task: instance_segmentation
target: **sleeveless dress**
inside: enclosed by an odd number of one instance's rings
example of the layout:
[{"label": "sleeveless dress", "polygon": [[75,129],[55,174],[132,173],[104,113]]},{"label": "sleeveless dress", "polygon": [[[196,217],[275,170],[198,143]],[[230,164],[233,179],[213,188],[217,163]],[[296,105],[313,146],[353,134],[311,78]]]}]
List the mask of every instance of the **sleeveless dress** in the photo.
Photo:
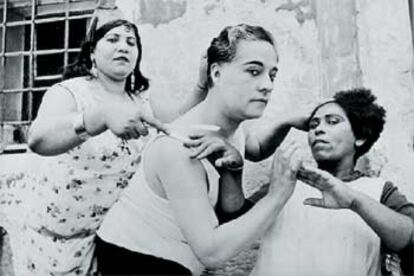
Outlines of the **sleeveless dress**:
[{"label": "sleeveless dress", "polygon": [[[106,216],[98,232],[98,236],[104,241],[129,250],[173,261],[180,264],[190,270],[193,275],[200,275],[204,267],[197,258],[184,236],[176,221],[167,199],[161,197],[154,192],[149,185],[145,177],[145,173],[142,163],[137,173],[133,178],[130,185],[123,191],[118,202],[113,206]],[[209,186],[208,195],[211,206],[215,206],[218,196],[219,175],[214,167],[206,158],[201,161],[206,173]],[[234,135],[233,144],[244,153],[244,134],[241,130]],[[145,159],[145,149],[142,157]]]},{"label": "sleeveless dress", "polygon": [[[117,199],[120,193],[126,186],[136,171],[137,165],[140,161],[140,153],[143,146],[143,138],[136,140],[123,140],[115,136],[111,131],[107,130],[66,153],[51,157],[39,157],[41,163],[39,173],[26,178],[27,186],[31,190],[25,205],[24,225],[15,236],[16,250],[14,248],[16,276],[38,275],[45,276],[93,275],[94,268],[93,263],[94,240],[95,234],[104,216]],[[64,81],[49,88],[69,91],[73,95],[79,111],[91,106],[99,104],[99,100],[90,90],[90,82],[85,76]]]},{"label": "sleeveless dress", "polygon": [[[320,191],[299,181],[298,182],[294,193],[280,214],[275,223],[264,236],[256,265],[251,275],[258,276],[276,275],[281,276],[350,276],[381,276],[380,251],[380,239],[374,231],[357,214],[350,210],[332,210],[303,205],[303,199],[310,197],[320,197]],[[366,194],[379,201],[385,181],[378,178],[362,177],[346,184],[352,188]]]}]

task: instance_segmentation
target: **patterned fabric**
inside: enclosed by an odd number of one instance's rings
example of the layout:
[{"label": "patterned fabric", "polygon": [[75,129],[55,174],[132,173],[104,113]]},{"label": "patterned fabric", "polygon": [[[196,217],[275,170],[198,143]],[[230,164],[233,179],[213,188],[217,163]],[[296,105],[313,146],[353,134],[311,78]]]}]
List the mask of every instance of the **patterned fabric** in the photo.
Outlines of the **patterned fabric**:
[{"label": "patterned fabric", "polygon": [[[135,173],[137,165],[140,161],[140,154],[143,144],[142,139],[125,141],[115,136],[111,131],[107,130],[103,133],[88,140],[79,146],[63,154],[52,157],[39,157],[41,163],[36,165],[40,168],[36,174],[26,175],[23,180],[26,191],[30,193],[25,200],[24,207],[25,212],[23,222],[16,227],[11,234],[14,238],[17,247],[14,252],[16,276],[36,275],[43,276],[93,275],[93,257],[95,232],[99,226],[105,214],[118,198],[120,192],[127,186],[129,181]],[[80,110],[92,104],[98,104],[89,89],[91,80],[84,78],[76,78],[61,83],[51,88],[69,91],[75,98]]]}]

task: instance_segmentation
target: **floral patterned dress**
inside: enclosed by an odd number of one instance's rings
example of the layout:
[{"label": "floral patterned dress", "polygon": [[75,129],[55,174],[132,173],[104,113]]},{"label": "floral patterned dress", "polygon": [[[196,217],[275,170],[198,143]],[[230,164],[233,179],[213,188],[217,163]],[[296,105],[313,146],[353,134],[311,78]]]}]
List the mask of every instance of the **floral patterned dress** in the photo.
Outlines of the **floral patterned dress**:
[{"label": "floral patterned dress", "polygon": [[[21,233],[16,236],[19,244],[17,250],[13,250],[16,276],[36,275],[43,276],[93,275],[94,267],[93,256],[95,232],[98,228],[105,214],[118,198],[120,192],[127,186],[129,181],[135,173],[137,165],[140,161],[140,153],[143,146],[143,139],[126,141],[115,136],[111,131],[107,130],[103,133],[91,138],[79,146],[63,154],[52,157],[42,157],[39,172],[25,177],[26,189],[30,189],[30,195],[25,200],[25,213]],[[75,78],[56,85],[50,89],[64,89],[72,93],[80,109],[97,103],[90,91],[89,80],[85,78]]]}]

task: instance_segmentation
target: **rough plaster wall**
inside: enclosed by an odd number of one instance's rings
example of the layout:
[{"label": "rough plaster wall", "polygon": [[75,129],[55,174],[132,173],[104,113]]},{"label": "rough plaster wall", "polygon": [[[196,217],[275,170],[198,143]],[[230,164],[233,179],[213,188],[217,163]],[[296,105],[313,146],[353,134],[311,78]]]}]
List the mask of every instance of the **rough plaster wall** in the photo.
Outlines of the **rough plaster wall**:
[{"label": "rough plaster wall", "polygon": [[[242,23],[261,25],[273,33],[277,41],[280,59],[278,76],[272,98],[264,116],[270,120],[274,120],[297,108],[297,104],[308,105],[317,98],[319,89],[319,56],[316,25],[314,19],[314,11],[310,1],[287,1],[275,0],[271,1],[209,0],[181,1],[177,0],[163,1],[146,0],[136,1],[127,1],[123,0],[116,3],[127,16],[132,19],[138,24],[142,38],[143,48],[143,70],[151,79],[151,91],[160,91],[160,95],[173,95],[178,105],[184,94],[190,92],[196,80],[200,56],[207,48],[210,42],[225,26]],[[249,164],[246,174],[247,186],[249,191],[253,190],[259,185],[267,182],[269,162],[264,162],[259,164]],[[165,8],[159,9],[161,1]]]},{"label": "rough plaster wall", "polygon": [[366,0],[357,0],[358,12],[357,22],[358,26],[359,54],[360,64],[363,75],[363,84],[373,90],[378,97],[379,102],[387,109],[387,121],[384,132],[378,144],[371,155],[379,158],[371,158],[372,163],[378,163],[374,166],[384,166],[382,175],[396,180],[403,189],[409,191],[412,201],[414,197],[414,169],[413,141],[414,127],[414,91],[412,69],[413,52],[408,5],[408,1],[402,0],[389,1],[385,0],[370,1]]},{"label": "rough plaster wall", "polygon": [[[226,25],[240,23],[259,24],[270,30],[276,38],[280,56],[280,70],[271,102],[266,110],[265,117],[271,120],[279,118],[288,112],[297,109],[297,105],[305,106],[331,95],[334,91],[362,85],[371,88],[388,111],[388,120],[382,139],[367,158],[359,165],[377,171],[382,170],[382,175],[395,179],[410,191],[414,191],[414,185],[407,184],[414,176],[410,167],[414,164],[412,145],[414,114],[414,108],[412,70],[412,47],[408,7],[408,2],[404,0],[389,1],[351,0],[336,2],[320,0],[264,0],[260,1],[246,0],[197,0],[193,1],[179,0],[155,0],[127,1],[117,1],[118,6],[139,25],[144,47],[143,68],[152,80],[152,89],[163,95],[172,95],[179,103],[185,93],[189,93],[196,79],[199,57],[207,47],[211,39]],[[267,182],[268,161],[257,164],[249,164],[246,174],[248,190],[252,190],[259,185]],[[302,134],[292,135],[303,139]]]}]

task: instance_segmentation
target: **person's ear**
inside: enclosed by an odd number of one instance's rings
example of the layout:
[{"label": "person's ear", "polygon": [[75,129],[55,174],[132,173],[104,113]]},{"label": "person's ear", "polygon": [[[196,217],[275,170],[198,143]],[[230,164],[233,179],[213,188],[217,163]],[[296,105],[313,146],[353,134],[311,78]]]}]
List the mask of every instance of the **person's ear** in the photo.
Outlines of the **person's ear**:
[{"label": "person's ear", "polygon": [[214,63],[210,65],[210,73],[211,81],[212,79],[213,83],[216,83],[218,79],[220,76],[220,70],[221,68],[219,64],[218,63]]},{"label": "person's ear", "polygon": [[355,146],[357,147],[361,147],[366,141],[366,139],[357,139],[355,142]]}]

